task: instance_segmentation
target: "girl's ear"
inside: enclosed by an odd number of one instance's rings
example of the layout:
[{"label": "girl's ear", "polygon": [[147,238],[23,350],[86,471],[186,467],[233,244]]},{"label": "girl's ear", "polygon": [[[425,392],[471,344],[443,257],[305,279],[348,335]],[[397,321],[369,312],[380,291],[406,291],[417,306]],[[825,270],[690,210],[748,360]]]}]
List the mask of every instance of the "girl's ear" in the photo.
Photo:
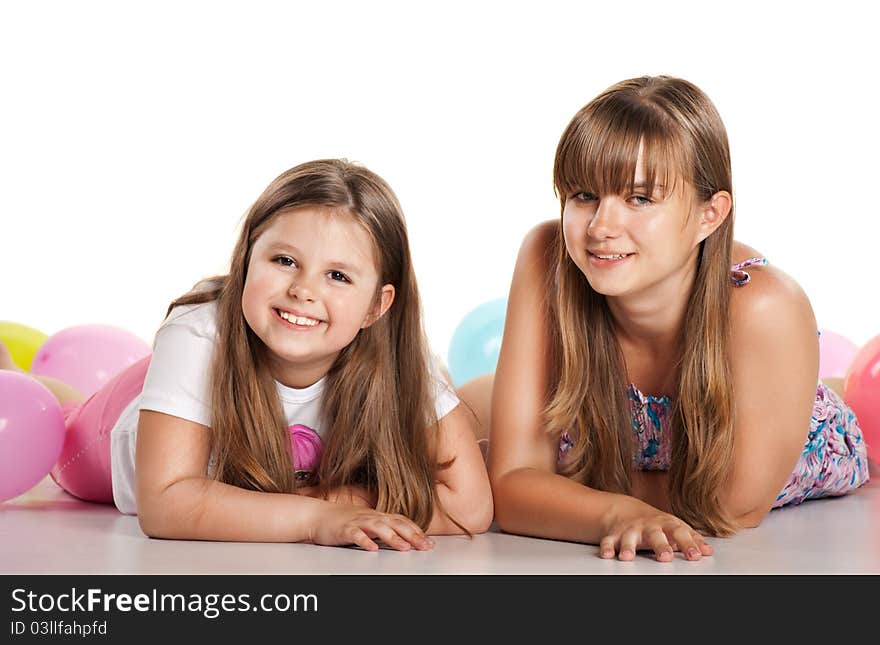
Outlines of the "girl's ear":
[{"label": "girl's ear", "polygon": [[361,328],[367,328],[373,324],[385,314],[392,304],[395,296],[395,289],[393,285],[389,284],[385,284],[381,288],[378,301],[375,307],[370,310],[367,315]]},{"label": "girl's ear", "polygon": [[697,243],[701,242],[710,236],[726,219],[730,212],[732,207],[732,198],[729,192],[725,191],[718,191],[706,202],[702,205],[701,210],[699,229]]}]

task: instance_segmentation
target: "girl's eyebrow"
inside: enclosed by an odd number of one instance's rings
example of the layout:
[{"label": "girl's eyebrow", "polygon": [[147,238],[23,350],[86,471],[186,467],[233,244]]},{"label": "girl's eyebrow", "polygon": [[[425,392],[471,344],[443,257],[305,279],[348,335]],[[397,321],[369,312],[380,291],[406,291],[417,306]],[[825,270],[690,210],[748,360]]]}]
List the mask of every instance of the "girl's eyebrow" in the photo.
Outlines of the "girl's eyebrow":
[{"label": "girl's eyebrow", "polygon": [[288,252],[292,253],[296,255],[301,255],[301,251],[295,246],[284,242],[276,241],[268,246],[268,252]]},{"label": "girl's eyebrow", "polygon": [[[269,246],[269,253],[282,252],[290,252],[295,255],[303,255],[298,248],[285,242],[275,242]],[[342,261],[331,260],[326,263],[331,267],[353,275],[360,275],[361,271],[355,266]]]}]

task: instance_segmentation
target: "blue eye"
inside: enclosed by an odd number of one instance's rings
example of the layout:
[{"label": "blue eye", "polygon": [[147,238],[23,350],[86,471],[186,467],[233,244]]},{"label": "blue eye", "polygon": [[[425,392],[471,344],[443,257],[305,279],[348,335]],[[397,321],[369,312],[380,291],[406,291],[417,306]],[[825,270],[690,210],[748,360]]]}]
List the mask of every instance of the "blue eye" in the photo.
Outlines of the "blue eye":
[{"label": "blue eye", "polygon": [[338,271],[330,271],[329,274],[331,280],[342,282],[350,282],[349,278],[344,274]]},{"label": "blue eye", "polygon": [[644,206],[652,204],[652,200],[648,197],[641,195],[634,195],[629,198],[631,202],[638,206]]},{"label": "blue eye", "polygon": [[593,201],[597,200],[596,195],[590,192],[586,191],[578,191],[573,196],[576,200],[581,201]]}]

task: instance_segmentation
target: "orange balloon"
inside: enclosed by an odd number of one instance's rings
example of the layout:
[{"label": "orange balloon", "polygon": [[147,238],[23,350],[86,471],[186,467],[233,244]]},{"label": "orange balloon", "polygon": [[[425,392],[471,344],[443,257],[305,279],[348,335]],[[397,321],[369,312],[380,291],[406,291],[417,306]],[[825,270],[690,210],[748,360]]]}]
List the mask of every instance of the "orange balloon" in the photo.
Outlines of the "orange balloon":
[{"label": "orange balloon", "polygon": [[844,400],[852,409],[856,416],[866,444],[869,460],[880,464],[880,336],[876,336],[858,351],[848,371],[844,384]]}]

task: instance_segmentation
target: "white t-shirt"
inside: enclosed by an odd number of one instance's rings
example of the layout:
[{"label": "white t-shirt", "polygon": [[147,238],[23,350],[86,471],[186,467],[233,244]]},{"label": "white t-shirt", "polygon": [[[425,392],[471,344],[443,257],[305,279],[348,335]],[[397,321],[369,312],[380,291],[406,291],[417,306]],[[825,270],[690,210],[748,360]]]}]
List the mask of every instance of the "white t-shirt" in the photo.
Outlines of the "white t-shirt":
[{"label": "white t-shirt", "polygon": [[[156,333],[153,350],[142,393],[125,408],[111,431],[111,466],[114,503],[121,512],[136,515],[135,484],[135,450],[139,410],[153,410],[211,427],[210,376],[212,355],[216,334],[216,301],[203,304],[179,306],[174,309]],[[288,425],[302,424],[316,431],[322,438],[325,431],[321,410],[325,377],[307,388],[293,389],[275,381],[276,387]],[[458,405],[459,401],[453,388],[444,377],[437,364],[437,359],[432,356],[433,389],[437,419],[442,418]]]}]

